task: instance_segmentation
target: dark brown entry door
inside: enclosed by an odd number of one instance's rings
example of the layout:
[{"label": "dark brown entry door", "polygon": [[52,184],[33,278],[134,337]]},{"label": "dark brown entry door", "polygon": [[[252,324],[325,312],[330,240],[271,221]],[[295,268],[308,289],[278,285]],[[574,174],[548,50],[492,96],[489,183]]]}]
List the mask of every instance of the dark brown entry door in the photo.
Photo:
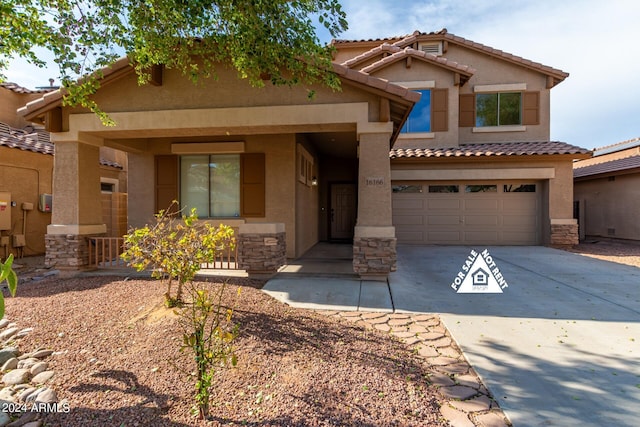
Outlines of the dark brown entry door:
[{"label": "dark brown entry door", "polygon": [[341,240],[352,239],[354,234],[354,230],[356,218],[356,201],[357,193],[355,184],[331,184],[331,200],[330,221],[331,239]]}]

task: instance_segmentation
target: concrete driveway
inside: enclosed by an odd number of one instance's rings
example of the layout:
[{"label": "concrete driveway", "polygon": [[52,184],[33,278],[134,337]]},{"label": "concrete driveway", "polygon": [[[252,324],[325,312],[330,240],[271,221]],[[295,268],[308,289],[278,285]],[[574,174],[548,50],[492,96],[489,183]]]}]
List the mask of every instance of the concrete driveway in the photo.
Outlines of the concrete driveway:
[{"label": "concrete driveway", "polygon": [[[640,269],[543,247],[451,247],[429,246],[420,247],[400,246],[398,250],[398,272],[391,275],[390,288],[395,311],[439,313],[471,364],[475,368],[515,426],[637,426],[640,419]],[[487,248],[508,285],[501,294],[460,294],[450,286],[472,248],[479,252]]]}]

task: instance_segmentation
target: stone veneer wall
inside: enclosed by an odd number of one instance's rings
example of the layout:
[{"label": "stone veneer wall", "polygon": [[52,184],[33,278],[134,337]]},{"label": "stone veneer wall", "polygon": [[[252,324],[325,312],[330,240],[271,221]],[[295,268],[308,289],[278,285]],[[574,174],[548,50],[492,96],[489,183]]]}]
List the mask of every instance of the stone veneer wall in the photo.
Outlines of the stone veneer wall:
[{"label": "stone veneer wall", "polygon": [[366,237],[355,237],[353,247],[353,261],[354,271],[363,276],[371,275],[372,276],[379,276],[386,275],[391,272],[396,271],[397,263],[396,238]]},{"label": "stone veneer wall", "polygon": [[277,233],[242,233],[238,234],[238,250],[239,268],[245,270],[250,274],[272,274],[276,273],[279,267],[286,264],[286,245],[285,232],[279,232]]},{"label": "stone veneer wall", "polygon": [[579,242],[579,235],[578,224],[551,224],[551,236],[550,241],[551,245],[556,246],[568,246],[577,245]]},{"label": "stone veneer wall", "polygon": [[[92,237],[87,235],[82,235],[64,234],[60,235],[52,234],[45,234],[45,241],[46,250],[45,259],[45,266],[50,267],[74,269],[79,269],[87,267],[89,263],[89,253],[87,237]],[[102,234],[93,236],[104,236]]]}]

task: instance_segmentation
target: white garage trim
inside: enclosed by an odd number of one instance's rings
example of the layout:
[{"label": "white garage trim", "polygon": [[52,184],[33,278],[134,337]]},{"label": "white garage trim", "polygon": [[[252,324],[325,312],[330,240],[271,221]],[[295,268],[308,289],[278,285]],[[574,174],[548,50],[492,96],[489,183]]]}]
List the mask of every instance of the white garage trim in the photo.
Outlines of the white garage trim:
[{"label": "white garage trim", "polygon": [[501,180],[508,179],[531,180],[539,180],[555,178],[555,168],[521,168],[517,169],[439,169],[399,170],[391,170],[391,179],[396,181],[405,180],[451,181],[454,180]]}]

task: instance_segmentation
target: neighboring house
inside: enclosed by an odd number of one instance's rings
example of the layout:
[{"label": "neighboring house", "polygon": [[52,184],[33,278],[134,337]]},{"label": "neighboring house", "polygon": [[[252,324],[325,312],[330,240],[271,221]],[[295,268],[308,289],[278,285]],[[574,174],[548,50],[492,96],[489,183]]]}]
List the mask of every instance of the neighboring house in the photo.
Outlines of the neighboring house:
[{"label": "neighboring house", "polygon": [[[577,227],[572,208],[572,160],[591,156],[587,150],[561,142],[550,141],[550,90],[569,75],[564,72],[457,37],[444,31],[381,40],[335,41],[334,71],[343,83],[339,93],[326,88],[266,86],[257,90],[224,66],[218,68],[218,79],[203,80],[195,87],[177,71],[156,66],[152,84],[140,87],[126,57],[104,71],[103,87],[93,98],[118,124],[105,128],[96,116],[83,109],[62,106],[60,92],[50,93],[20,109],[27,120],[46,125],[64,161],[55,165],[66,173],[56,174],[55,185],[69,190],[54,199],[53,224],[48,228],[47,247],[68,248],[55,262],[62,263],[74,255],[76,265],[85,265],[82,236],[99,235],[106,232],[99,213],[89,201],[95,198],[95,186],[77,184],[97,182],[98,147],[112,147],[128,152],[129,226],[141,226],[177,198],[183,208],[196,207],[200,216],[216,223],[224,222],[240,229],[240,265],[251,272],[273,272],[282,257],[298,258],[319,241],[353,241],[354,270],[364,277],[379,278],[396,269],[396,243],[562,245],[577,243]],[[308,89],[316,90],[315,99],[308,100]]]},{"label": "neighboring house", "polygon": [[574,196],[576,215],[579,219],[581,237],[592,236],[640,240],[640,223],[638,219],[640,215],[640,137],[627,141],[595,149],[592,158],[578,161],[574,163]]},{"label": "neighboring house", "polygon": [[[45,236],[48,226],[51,222],[51,204],[54,161],[54,146],[49,140],[49,133],[41,126],[35,126],[16,114],[17,109],[32,100],[40,97],[52,89],[31,90],[12,83],[1,83],[0,88],[0,201],[8,199],[8,206],[0,212],[0,257],[6,257],[9,252],[19,255],[36,255],[45,253]],[[117,192],[126,192],[126,174],[122,165],[126,163],[126,154],[110,149],[101,150],[99,173],[103,187],[103,193],[97,200],[103,199],[101,203],[105,211],[104,222],[108,224],[108,232],[115,236],[120,236],[126,233],[126,195]]]}]

